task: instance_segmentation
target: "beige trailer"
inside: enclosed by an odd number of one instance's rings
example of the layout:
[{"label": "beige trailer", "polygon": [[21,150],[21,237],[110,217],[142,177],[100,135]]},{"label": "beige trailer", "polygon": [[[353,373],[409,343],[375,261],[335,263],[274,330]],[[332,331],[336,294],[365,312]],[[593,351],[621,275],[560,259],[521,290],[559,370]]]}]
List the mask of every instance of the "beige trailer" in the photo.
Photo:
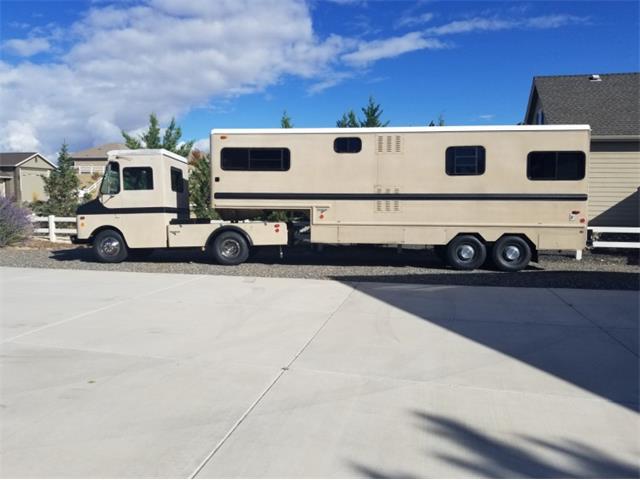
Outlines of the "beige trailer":
[{"label": "beige trailer", "polygon": [[117,150],[108,152],[108,161],[98,197],[77,209],[77,235],[71,239],[75,243],[92,244],[97,258],[105,262],[119,262],[125,260],[130,252],[139,255],[150,253],[151,249],[189,247],[211,248],[214,256],[222,264],[235,264],[246,260],[251,246],[282,245],[287,243],[286,225],[275,222],[220,222],[190,218],[188,196],[188,166],[185,158],[165,150]]},{"label": "beige trailer", "polygon": [[539,249],[582,250],[586,244],[587,175],[590,129],[586,125],[545,126],[437,127],[323,129],[228,129],[211,131],[213,206],[227,218],[241,218],[250,209],[263,210],[307,211],[309,220],[310,242],[336,244],[435,245],[453,268],[476,269],[489,256],[501,270],[518,270],[525,267]]}]

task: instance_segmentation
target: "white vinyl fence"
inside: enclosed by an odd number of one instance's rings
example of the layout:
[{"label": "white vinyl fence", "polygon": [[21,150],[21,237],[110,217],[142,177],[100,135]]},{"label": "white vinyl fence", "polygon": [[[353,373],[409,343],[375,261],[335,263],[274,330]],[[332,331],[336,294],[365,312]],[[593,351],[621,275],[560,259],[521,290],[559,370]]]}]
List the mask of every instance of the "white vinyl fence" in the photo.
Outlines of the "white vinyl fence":
[{"label": "white vinyl fence", "polygon": [[[35,216],[31,217],[34,225],[34,234],[38,236],[47,236],[49,241],[54,242],[69,240],[69,236],[72,235],[77,234],[76,217],[63,217],[50,215],[48,216]],[[67,224],[71,223],[73,224],[72,228],[67,227],[63,228],[56,225],[61,223]],[[59,239],[58,235],[64,237]],[[47,225],[44,227],[41,225]]]}]

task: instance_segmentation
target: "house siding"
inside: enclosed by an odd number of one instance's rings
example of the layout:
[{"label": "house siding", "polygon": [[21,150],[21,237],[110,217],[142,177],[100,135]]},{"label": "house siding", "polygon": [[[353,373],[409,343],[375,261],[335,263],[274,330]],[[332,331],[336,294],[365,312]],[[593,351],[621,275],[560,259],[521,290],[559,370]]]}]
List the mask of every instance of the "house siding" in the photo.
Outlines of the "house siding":
[{"label": "house siding", "polygon": [[20,184],[21,196],[20,201],[24,202],[43,201],[49,199],[44,190],[44,185],[43,176],[48,176],[50,170],[19,167]]},{"label": "house siding", "polygon": [[616,151],[602,151],[607,148],[606,144],[598,144],[594,142],[590,156],[589,187],[589,224],[595,226],[605,226],[636,227],[640,226],[639,192],[640,184],[640,151],[624,151],[628,148],[609,148]]}]

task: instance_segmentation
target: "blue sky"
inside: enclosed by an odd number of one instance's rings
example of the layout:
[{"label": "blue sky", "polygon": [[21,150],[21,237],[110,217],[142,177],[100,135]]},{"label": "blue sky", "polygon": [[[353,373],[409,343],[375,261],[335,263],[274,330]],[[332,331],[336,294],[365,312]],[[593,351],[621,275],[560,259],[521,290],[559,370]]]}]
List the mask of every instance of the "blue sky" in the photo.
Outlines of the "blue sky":
[{"label": "blue sky", "polygon": [[173,0],[119,1],[1,1],[0,25],[0,147],[4,150],[38,150],[51,154],[65,138],[73,151],[106,141],[119,141],[119,128],[134,131],[144,126],[149,112],[156,111],[164,122],[176,115],[186,138],[204,139],[213,127],[276,127],[285,108],[299,127],[333,126],[344,110],[360,108],[371,94],[384,106],[384,117],[394,125],[423,125],[443,114],[447,124],[514,124],[522,119],[533,75],[625,72],[639,70],[639,5],[637,1],[515,2],[312,0],[181,1]]}]

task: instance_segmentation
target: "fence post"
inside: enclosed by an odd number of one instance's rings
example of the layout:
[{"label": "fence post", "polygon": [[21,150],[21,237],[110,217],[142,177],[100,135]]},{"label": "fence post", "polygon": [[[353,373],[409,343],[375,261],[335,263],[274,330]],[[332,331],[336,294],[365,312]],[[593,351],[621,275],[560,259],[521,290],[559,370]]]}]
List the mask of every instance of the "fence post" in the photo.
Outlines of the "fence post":
[{"label": "fence post", "polygon": [[56,242],[55,225],[55,216],[53,215],[49,215],[48,218],[49,241],[52,242]]},{"label": "fence post", "polygon": [[583,252],[582,250],[576,250],[575,257],[576,260],[582,260],[582,256]]}]

